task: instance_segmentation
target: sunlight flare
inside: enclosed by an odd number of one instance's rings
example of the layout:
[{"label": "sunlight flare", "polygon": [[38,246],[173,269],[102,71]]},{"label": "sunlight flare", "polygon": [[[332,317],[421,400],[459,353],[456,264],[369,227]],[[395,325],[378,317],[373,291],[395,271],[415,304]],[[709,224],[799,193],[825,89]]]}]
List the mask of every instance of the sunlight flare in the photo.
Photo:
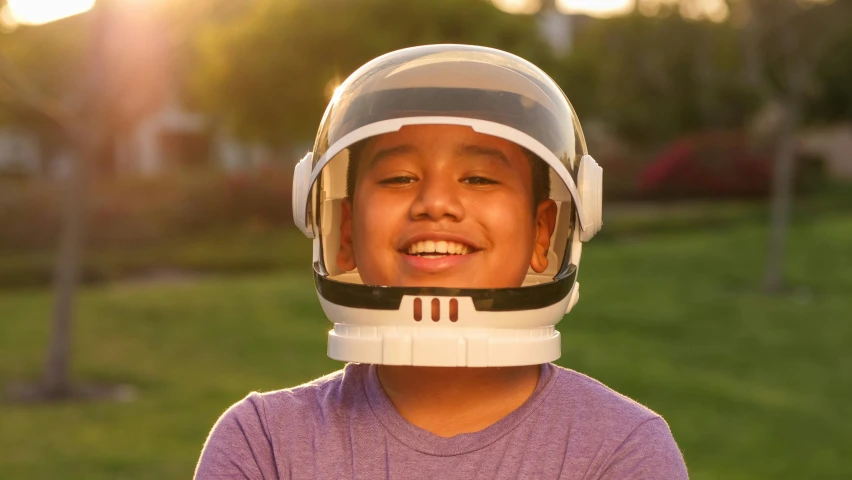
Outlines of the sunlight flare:
[{"label": "sunlight flare", "polygon": [[493,4],[499,9],[512,14],[531,14],[538,11],[541,5],[541,0],[492,0]]},{"label": "sunlight flare", "polygon": [[566,13],[580,13],[595,16],[611,16],[620,15],[628,12],[633,9],[635,0],[558,0],[557,2],[560,10]]},{"label": "sunlight flare", "polygon": [[11,16],[15,22],[26,25],[37,25],[47,23],[87,11],[94,6],[95,0],[8,0],[7,7]]},{"label": "sunlight flare", "polygon": [[[604,17],[622,14],[633,8],[634,0],[557,0],[557,5],[560,11],[567,13],[581,13],[596,16],[600,16]],[[542,0],[492,0],[497,7],[506,12],[516,14],[530,14],[535,13],[541,8]]]}]

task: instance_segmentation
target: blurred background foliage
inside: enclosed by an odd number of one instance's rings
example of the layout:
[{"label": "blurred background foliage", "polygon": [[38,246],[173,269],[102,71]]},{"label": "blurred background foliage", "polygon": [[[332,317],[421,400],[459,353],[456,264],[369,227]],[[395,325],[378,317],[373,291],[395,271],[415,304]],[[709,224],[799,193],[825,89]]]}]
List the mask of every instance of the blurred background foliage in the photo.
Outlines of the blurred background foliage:
[{"label": "blurred background foliage", "polygon": [[[564,11],[565,2],[458,0],[99,0],[94,10],[41,25],[11,24],[8,7],[0,16],[0,239],[0,386],[38,375],[49,328],[51,284],[75,140],[56,112],[80,107],[96,43],[101,143],[89,159],[82,205],[84,224],[80,278],[89,286],[81,293],[73,339],[75,375],[88,381],[131,384],[136,391],[130,403],[84,402],[37,407],[0,401],[0,478],[187,478],[215,416],[250,390],[280,388],[313,378],[339,366],[324,357],[324,321],[310,282],[310,244],[291,224],[291,175],[296,162],[311,147],[317,126],[335,87],[366,60],[395,49],[429,43],[470,43],[504,49],[536,63],[559,83],[577,109],[592,153],[605,169],[605,228],[583,257],[584,300],[563,324],[564,365],[587,373],[659,411],[669,420],[695,479],[849,478],[848,449],[852,369],[850,315],[852,220],[852,10],[847,0],[640,0],[619,15],[595,16]],[[792,97],[801,112],[795,135],[795,174],[786,289],[774,297],[759,291],[780,122]],[[108,29],[97,31],[94,14],[109,7]],[[728,14],[695,14],[712,2]],[[531,13],[509,14],[509,4]]]},{"label": "blurred background foliage", "polygon": [[[228,112],[228,117],[240,131],[279,145],[304,143],[315,135],[317,122],[337,85],[359,66],[371,59],[389,51],[410,46],[434,43],[464,43],[504,48],[534,61],[547,62],[547,44],[539,37],[532,17],[506,14],[484,1],[416,0],[404,2],[327,0],[315,2],[287,2],[261,0],[249,14],[224,28],[208,30],[202,38],[203,67],[195,72],[205,103],[217,111]],[[244,55],[251,50],[257,55]]]},{"label": "blurred background foliage", "polygon": [[[750,80],[748,60],[741,41],[742,26],[733,16],[722,22],[682,17],[676,7],[663,5],[653,16],[634,12],[605,19],[571,14],[571,48],[567,53],[555,51],[542,34],[538,16],[510,14],[483,0],[344,1],[210,0],[202,2],[104,0],[116,6],[105,66],[108,146],[99,152],[87,215],[93,229],[86,244],[100,249],[123,236],[106,232],[120,230],[124,237],[166,242],[183,235],[236,222],[288,226],[288,181],[282,181],[270,189],[266,173],[244,171],[259,168],[282,180],[302,153],[310,148],[317,123],[336,85],[366,60],[393,49],[427,43],[450,42],[486,45],[517,53],[547,70],[569,95],[584,124],[592,153],[607,167],[606,197],[613,202],[685,197],[732,198],[764,196],[769,192],[773,157],[771,145],[754,147],[752,134],[773,113]],[[63,153],[67,152],[68,137],[52,118],[18,103],[6,92],[0,111],[3,129],[36,135],[41,163],[29,170],[11,163],[0,168],[0,207],[6,220],[0,224],[0,251],[48,248],[58,227],[57,203],[49,195],[58,195]],[[92,22],[85,14],[42,25],[21,26],[0,37],[0,53],[40,92],[63,103],[73,103]],[[808,127],[843,124],[852,116],[852,100],[847,87],[852,81],[852,34],[846,28],[819,58],[805,108]],[[154,174],[143,180],[124,179],[146,172],[142,159],[121,152],[150,119],[169,108],[203,115],[199,131],[157,134],[160,152]],[[830,182],[820,152],[801,151],[799,156],[801,193],[811,192]],[[827,18],[848,12],[836,2],[804,9],[825,11],[784,25],[809,36]],[[219,140],[224,136],[263,153],[223,169]],[[766,52],[764,66],[772,79],[786,58]],[[46,273],[18,276],[21,283],[50,276]],[[243,183],[249,195],[235,195],[228,189]],[[224,216],[217,202],[229,202],[231,212]],[[724,177],[735,178],[743,185],[728,185]],[[680,145],[677,162],[670,157]],[[259,214],[251,209],[263,203]]]}]

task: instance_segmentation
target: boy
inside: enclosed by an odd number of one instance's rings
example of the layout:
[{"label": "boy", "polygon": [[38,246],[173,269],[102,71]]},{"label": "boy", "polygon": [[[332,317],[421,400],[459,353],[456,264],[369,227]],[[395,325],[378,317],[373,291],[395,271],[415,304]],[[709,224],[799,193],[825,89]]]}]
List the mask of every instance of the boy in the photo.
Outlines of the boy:
[{"label": "boy", "polygon": [[560,336],[554,327],[578,300],[577,274],[581,248],[600,229],[601,168],[587,155],[579,123],[561,89],[534,65],[502,51],[471,46],[435,45],[402,50],[377,58],[351,75],[337,90],[324,117],[313,152],[298,164],[294,179],[294,219],[314,243],[315,280],[322,308],[335,326],[329,334],[329,356],[349,362],[344,369],[296,388],[249,396],[229,409],[218,421],[206,443],[196,473],[197,479],[364,478],[444,478],[687,479],[685,464],[665,421],[657,414],[585,376],[549,363],[560,356]]}]

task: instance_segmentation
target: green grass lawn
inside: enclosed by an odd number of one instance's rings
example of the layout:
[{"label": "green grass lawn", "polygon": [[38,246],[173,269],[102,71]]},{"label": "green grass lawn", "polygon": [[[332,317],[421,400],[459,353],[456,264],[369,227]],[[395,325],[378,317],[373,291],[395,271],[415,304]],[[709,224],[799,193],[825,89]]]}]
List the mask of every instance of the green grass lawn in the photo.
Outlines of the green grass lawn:
[{"label": "green grass lawn", "polygon": [[[607,237],[587,245],[580,274],[582,298],[576,310],[563,321],[564,353],[559,363],[595,377],[665,415],[684,453],[693,479],[851,479],[852,425],[852,217],[834,213],[798,220],[790,238],[789,276],[793,291],[782,297],[765,297],[757,291],[763,259],[764,231],[756,225],[741,222],[711,229],[625,237]],[[178,284],[116,284],[85,289],[80,298],[75,336],[75,375],[86,382],[129,383],[137,389],[133,402],[50,405],[0,404],[0,479],[189,479],[207,432],[222,411],[250,391],[277,389],[306,381],[341,366],[324,356],[327,322],[319,309],[306,260],[304,268],[283,273],[207,279]],[[50,309],[48,292],[18,289],[0,294],[0,383],[35,377],[41,364]]]},{"label": "green grass lawn", "polygon": [[[300,231],[294,228],[253,230],[244,226],[225,227],[185,238],[174,238],[130,248],[113,246],[100,248],[89,248],[83,252],[81,266],[83,281],[88,284],[104,283],[166,271],[176,271],[201,274],[257,273],[290,268],[304,265],[304,255],[310,255],[311,245]],[[0,289],[51,285],[56,251],[36,249],[28,251],[0,249]]]}]

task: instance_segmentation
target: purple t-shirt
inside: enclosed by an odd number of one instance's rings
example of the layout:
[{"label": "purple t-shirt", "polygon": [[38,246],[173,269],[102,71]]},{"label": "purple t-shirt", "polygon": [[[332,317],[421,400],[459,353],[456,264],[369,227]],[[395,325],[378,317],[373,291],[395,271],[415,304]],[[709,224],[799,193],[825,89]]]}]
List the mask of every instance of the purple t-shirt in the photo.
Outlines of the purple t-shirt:
[{"label": "purple t-shirt", "polygon": [[672,480],[688,479],[684,460],[664,420],[654,412],[582,374],[550,364],[543,365],[535,392],[521,407],[482,431],[443,438],[408,423],[396,410],[379,383],[375,366],[351,363],[342,370],[295,388],[260,394],[253,393],[227,410],[215,425],[205,445],[196,472],[196,480],[227,479],[436,479],[629,479]]}]

